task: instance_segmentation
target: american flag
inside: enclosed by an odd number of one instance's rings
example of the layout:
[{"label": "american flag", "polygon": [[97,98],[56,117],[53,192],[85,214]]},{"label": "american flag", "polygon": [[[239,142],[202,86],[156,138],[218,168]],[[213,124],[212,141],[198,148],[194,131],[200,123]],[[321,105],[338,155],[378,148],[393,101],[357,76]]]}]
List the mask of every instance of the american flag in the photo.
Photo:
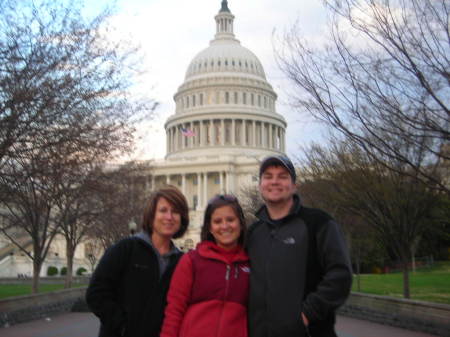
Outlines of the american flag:
[{"label": "american flag", "polygon": [[183,136],[190,137],[196,136],[196,133],[192,130],[186,128],[182,128],[181,126],[180,130]]}]

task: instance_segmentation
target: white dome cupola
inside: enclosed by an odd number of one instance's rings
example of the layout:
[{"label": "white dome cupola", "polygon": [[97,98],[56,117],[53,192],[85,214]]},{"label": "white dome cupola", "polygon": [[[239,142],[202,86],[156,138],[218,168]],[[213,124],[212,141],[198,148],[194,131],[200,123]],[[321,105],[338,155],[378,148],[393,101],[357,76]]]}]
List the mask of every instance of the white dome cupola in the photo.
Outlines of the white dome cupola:
[{"label": "white dome cupola", "polygon": [[165,125],[167,140],[167,160],[211,155],[211,150],[217,150],[223,155],[242,155],[246,152],[256,156],[285,152],[285,133],[286,123],[283,117],[276,113],[275,106],[277,96],[272,87],[267,81],[262,64],[254,53],[242,46],[234,33],[234,17],[228,6],[228,1],[223,0],[219,11],[215,18],[216,32],[208,47],[197,54],[190,63],[187,69],[184,82],[174,96],[177,111],[167,121]]},{"label": "white dome cupola", "polygon": [[215,38],[216,40],[223,39],[234,39],[233,25],[234,21],[234,16],[231,12],[228,7],[228,2],[226,0],[222,1],[222,6],[219,12],[215,17],[216,23],[216,33]]}]

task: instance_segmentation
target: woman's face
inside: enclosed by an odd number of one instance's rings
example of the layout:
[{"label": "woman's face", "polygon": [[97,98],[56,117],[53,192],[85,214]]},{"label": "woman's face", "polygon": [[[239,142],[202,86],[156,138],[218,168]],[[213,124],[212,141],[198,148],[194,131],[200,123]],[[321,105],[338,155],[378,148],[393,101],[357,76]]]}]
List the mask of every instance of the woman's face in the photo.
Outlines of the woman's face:
[{"label": "woman's face", "polygon": [[225,249],[232,249],[238,245],[238,240],[240,236],[241,232],[241,226],[239,218],[233,208],[229,205],[225,205],[214,210],[211,217],[210,232],[213,236],[217,245]]},{"label": "woman's face", "polygon": [[157,201],[155,215],[153,223],[152,231],[152,236],[158,236],[165,239],[173,237],[179,230],[181,226],[181,216],[179,212],[175,210],[172,204],[168,200],[162,197]]}]

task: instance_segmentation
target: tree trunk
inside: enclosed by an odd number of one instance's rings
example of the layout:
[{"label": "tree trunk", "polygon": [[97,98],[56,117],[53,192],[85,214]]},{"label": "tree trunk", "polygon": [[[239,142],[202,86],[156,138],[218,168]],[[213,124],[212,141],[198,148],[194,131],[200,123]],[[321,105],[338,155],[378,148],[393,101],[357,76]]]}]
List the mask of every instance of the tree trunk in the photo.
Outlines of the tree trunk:
[{"label": "tree trunk", "polygon": [[360,269],[360,260],[359,256],[357,256],[356,261],[356,267],[357,283],[357,291],[360,292],[361,292],[361,286]]},{"label": "tree trunk", "polygon": [[75,250],[70,240],[66,240],[66,251],[67,267],[67,271],[65,279],[65,288],[70,288],[72,287],[73,269],[73,262]]},{"label": "tree trunk", "polygon": [[409,278],[408,259],[406,258],[404,258],[402,262],[403,270],[403,297],[409,299],[410,297],[410,285]]},{"label": "tree trunk", "polygon": [[32,289],[32,294],[35,294],[39,292],[39,277],[42,265],[42,264],[36,256],[35,256],[33,260],[33,270]]}]

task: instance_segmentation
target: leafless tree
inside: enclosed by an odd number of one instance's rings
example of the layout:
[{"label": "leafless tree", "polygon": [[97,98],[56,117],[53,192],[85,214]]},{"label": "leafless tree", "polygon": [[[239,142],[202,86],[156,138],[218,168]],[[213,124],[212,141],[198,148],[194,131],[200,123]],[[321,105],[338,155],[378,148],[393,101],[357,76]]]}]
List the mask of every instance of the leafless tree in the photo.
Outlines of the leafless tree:
[{"label": "leafless tree", "polygon": [[64,178],[55,182],[58,190],[58,196],[56,200],[57,221],[59,232],[65,238],[66,244],[66,249],[67,271],[65,283],[65,288],[70,288],[72,284],[73,268],[73,262],[76,250],[80,243],[84,241],[87,237],[91,226],[99,216],[100,212],[96,204],[94,195],[96,182],[95,183],[97,169],[91,165],[86,165],[83,167],[73,167],[73,170],[68,170],[63,176]]},{"label": "leafless tree", "polygon": [[[335,192],[329,196],[334,199],[333,203],[339,205],[348,214],[352,214],[362,220],[374,230],[378,238],[385,248],[389,248],[401,262],[404,279],[404,297],[410,298],[409,281],[409,264],[417,246],[425,232],[434,230],[431,225],[436,209],[436,191],[430,190],[420,179],[398,172],[401,168],[406,169],[402,164],[398,165],[396,170],[388,170],[385,166],[374,160],[358,147],[351,143],[335,143],[328,149],[315,145],[308,152],[308,165],[311,169],[307,176],[319,179],[325,179],[332,185]],[[396,166],[392,161],[388,166]]]},{"label": "leafless tree", "polygon": [[90,235],[94,238],[101,241],[105,249],[122,238],[130,235],[130,223],[140,224],[145,204],[151,192],[148,188],[148,184],[151,179],[151,163],[141,163],[129,162],[118,167],[103,169],[98,175],[96,180],[94,196],[95,204],[99,213],[90,229]]},{"label": "leafless tree", "polygon": [[70,142],[85,148],[89,146],[91,151],[113,144],[120,150],[130,145],[135,123],[152,110],[154,103],[149,99],[131,98],[130,91],[141,72],[139,68],[141,54],[136,46],[129,41],[111,39],[112,32],[108,22],[111,12],[107,9],[89,21],[81,13],[81,1],[59,1],[5,0],[0,3],[0,169],[5,160],[44,147]]},{"label": "leafless tree", "polygon": [[[293,89],[291,96],[293,105],[303,112],[307,112],[359,146],[373,158],[392,170],[419,177],[431,187],[450,192],[450,186],[444,182],[446,171],[438,169],[442,162],[449,160],[448,146],[450,138],[450,36],[449,26],[450,5],[447,0],[324,0],[331,17],[330,29],[322,46],[317,39],[314,44],[302,37],[298,25],[288,32],[277,50],[280,67],[289,79]],[[387,166],[392,162],[402,162],[409,170],[397,170],[397,166]]]},{"label": "leafless tree", "polygon": [[259,189],[257,185],[246,185],[241,187],[239,191],[239,201],[243,209],[247,226],[250,226],[256,219],[255,214],[258,210],[263,204],[263,201],[259,192]]},{"label": "leafless tree", "polygon": [[130,162],[117,168],[109,169],[99,166],[79,168],[69,177],[59,182],[60,195],[57,201],[59,219],[59,229],[66,240],[67,272],[65,287],[71,287],[73,268],[73,260],[76,248],[82,242],[90,235],[95,234],[91,241],[102,241],[105,248],[114,242],[130,233],[128,225],[131,221],[136,221],[141,216],[143,204],[147,195],[146,190],[150,175],[151,169],[148,162],[138,163]]},{"label": "leafless tree", "polygon": [[33,259],[33,292],[38,291],[38,276],[52,240],[59,229],[61,214],[68,216],[62,223],[71,222],[70,217],[62,205],[69,200],[68,195],[61,192],[61,183],[71,181],[70,177],[83,175],[83,167],[94,164],[103,164],[114,157],[132,149],[135,125],[145,117],[150,117],[155,105],[151,99],[132,98],[130,92],[139,73],[139,49],[126,41],[113,41],[107,25],[110,12],[106,11],[88,21],[81,15],[81,1],[30,1],[5,0],[0,2],[0,205],[3,220],[1,230],[17,226],[23,228],[33,241],[33,252],[27,255]]},{"label": "leafless tree", "polygon": [[102,245],[100,240],[99,240],[94,239],[87,242],[86,243],[86,248],[87,258],[89,262],[90,266],[90,273],[93,273],[98,262],[99,258],[104,251],[103,245]]},{"label": "leafless tree", "polygon": [[299,173],[298,191],[303,204],[307,206],[322,209],[328,212],[341,225],[346,237],[349,247],[354,271],[357,276],[357,289],[360,290],[360,273],[362,264],[370,265],[375,260],[384,260],[384,255],[376,241],[374,230],[360,217],[342,203],[342,197],[337,187],[341,181],[333,181],[333,176],[323,174],[323,167],[309,161],[305,161],[298,169]]},{"label": "leafless tree", "polygon": [[[18,157],[12,162],[8,160],[4,164],[0,177],[1,225],[1,231],[33,261],[33,280],[32,289],[33,293],[38,291],[38,280],[42,265],[46,257],[53,239],[57,233],[56,216],[55,212],[56,200],[55,188],[52,179],[54,168],[46,160],[44,151],[38,151],[35,158],[26,157],[20,161]],[[26,233],[32,241],[33,252],[26,251],[26,246],[9,233],[14,227]]]}]

